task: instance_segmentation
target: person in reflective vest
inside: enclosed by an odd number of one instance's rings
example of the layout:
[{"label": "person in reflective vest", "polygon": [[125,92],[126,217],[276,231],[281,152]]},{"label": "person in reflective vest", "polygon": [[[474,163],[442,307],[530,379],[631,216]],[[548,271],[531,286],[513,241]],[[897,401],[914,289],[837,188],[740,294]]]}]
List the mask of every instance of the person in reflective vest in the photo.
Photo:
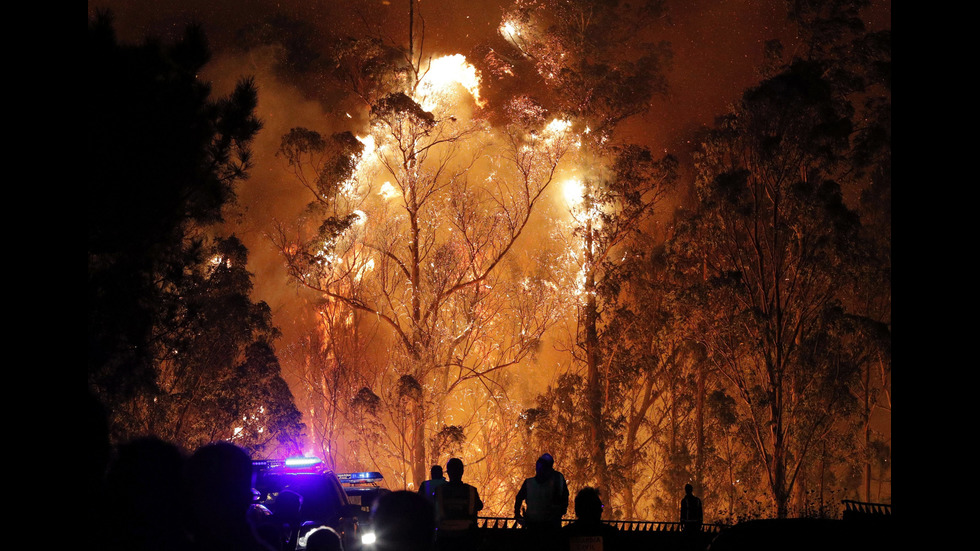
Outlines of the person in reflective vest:
[{"label": "person in reflective vest", "polygon": [[[554,458],[546,452],[536,462],[536,473],[534,477],[525,479],[516,497],[514,509],[516,519],[528,529],[549,531],[561,528],[561,520],[567,511],[569,503],[569,492],[566,480],[562,474],[554,469]],[[522,502],[527,504],[523,514],[521,510]]]},{"label": "person in reflective vest", "polygon": [[442,549],[451,548],[460,548],[463,542],[471,542],[475,541],[477,513],[485,507],[476,488],[461,481],[464,470],[463,462],[458,458],[452,458],[447,462],[446,471],[450,481],[437,487],[435,491],[435,496],[437,515],[437,547]]}]

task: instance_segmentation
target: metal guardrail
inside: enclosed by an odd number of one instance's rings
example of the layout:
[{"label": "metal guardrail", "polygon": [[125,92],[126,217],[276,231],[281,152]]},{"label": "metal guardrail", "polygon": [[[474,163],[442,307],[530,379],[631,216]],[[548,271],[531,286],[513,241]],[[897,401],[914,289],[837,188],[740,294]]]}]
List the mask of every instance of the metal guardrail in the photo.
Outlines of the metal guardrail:
[{"label": "metal guardrail", "polygon": [[520,528],[520,524],[518,524],[516,518],[512,517],[485,517],[477,516],[477,527],[487,529],[513,529]]},{"label": "metal guardrail", "polygon": [[[630,521],[604,520],[602,523],[616,527],[619,531],[632,532],[681,532],[683,527],[681,522]],[[514,517],[481,517],[477,517],[477,527],[482,529],[505,530],[520,529],[521,526]],[[703,533],[715,534],[728,527],[728,525],[720,524],[703,524],[701,529]],[[562,526],[572,523],[574,519],[562,519]]]},{"label": "metal guardrail", "polygon": [[879,516],[890,517],[892,514],[892,508],[891,504],[886,504],[866,502],[860,502],[852,500],[841,500],[845,507],[844,516],[858,515],[863,516]]},{"label": "metal guardrail", "polygon": [[[681,522],[636,521],[602,520],[604,524],[611,525],[624,532],[680,532],[684,529]],[[888,504],[842,500],[845,509],[844,518],[865,518],[869,517],[890,518],[892,514],[892,506]],[[477,517],[477,527],[482,529],[497,530],[507,530],[520,529],[521,526],[514,517],[481,517]],[[717,534],[731,525],[717,523],[713,524],[702,524],[702,532],[708,534]],[[574,519],[562,519],[562,526],[570,524]]]},{"label": "metal guardrail", "polygon": [[[630,532],[679,532],[683,531],[683,524],[679,522],[630,521],[602,521],[606,524],[614,526],[621,531]],[[703,533],[715,534],[728,527],[728,525],[718,524],[702,524],[701,529]]]}]

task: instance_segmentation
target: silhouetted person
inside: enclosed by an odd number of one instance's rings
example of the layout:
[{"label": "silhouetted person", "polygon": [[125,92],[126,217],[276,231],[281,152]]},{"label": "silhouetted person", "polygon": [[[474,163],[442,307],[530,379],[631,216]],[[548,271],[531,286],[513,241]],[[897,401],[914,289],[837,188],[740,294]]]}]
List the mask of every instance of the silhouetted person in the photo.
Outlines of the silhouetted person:
[{"label": "silhouetted person", "polygon": [[465,469],[463,463],[459,458],[451,458],[447,463],[446,470],[450,481],[437,487],[435,491],[437,518],[437,547],[441,549],[460,549],[473,546],[476,541],[476,533],[477,513],[485,507],[476,488],[461,481]]},{"label": "silhouetted person", "polygon": [[321,526],[310,532],[306,538],[306,547],[307,551],[343,551],[343,546],[341,537],[333,528],[325,526]]},{"label": "silhouetted person", "polygon": [[601,521],[601,517],[604,507],[597,489],[590,487],[586,487],[579,491],[574,500],[574,507],[576,520],[561,529],[562,540],[566,542],[568,551],[613,551],[621,548],[618,529]]},{"label": "silhouetted person", "polygon": [[268,551],[274,548],[259,540],[248,520],[247,514],[252,500],[252,471],[251,460],[245,451],[226,441],[206,445],[198,449],[188,461],[185,476],[186,494],[190,510],[190,526],[194,544],[193,549],[204,551]]},{"label": "silhouetted person", "polygon": [[435,532],[435,516],[432,504],[424,497],[415,492],[401,490],[383,494],[377,499],[372,507],[371,522],[376,538],[374,549],[378,551],[430,551],[434,548]]},{"label": "silhouetted person", "polygon": [[[546,452],[536,461],[534,477],[525,479],[515,499],[514,511],[515,517],[528,531],[529,542],[533,549],[554,548],[557,544],[557,538],[561,525],[561,520],[567,511],[569,500],[569,493],[566,480],[562,474],[554,469],[554,458]],[[522,515],[521,509],[523,503],[527,504]]]},{"label": "silhouetted person", "polygon": [[[554,469],[554,458],[546,452],[536,462],[535,469],[536,473],[534,477],[525,479],[516,497],[514,509],[515,517],[526,527],[532,529],[542,527],[554,529],[560,528],[561,520],[568,508],[569,494],[566,480],[562,474]],[[522,503],[527,503],[523,515],[521,511]]]},{"label": "silhouetted person", "polygon": [[699,537],[703,521],[703,512],[701,500],[693,494],[693,486],[690,484],[685,484],[685,495],[681,502],[680,515],[680,519],[685,537],[686,542],[689,547],[693,547]]},{"label": "silhouetted person", "polygon": [[117,457],[107,474],[104,512],[107,516],[105,540],[97,544],[95,548],[112,549],[138,549],[150,551],[181,550],[190,545],[190,539],[184,528],[184,507],[180,490],[185,458],[183,453],[176,446],[154,437],[136,439],[119,447]]},{"label": "silhouetted person", "polygon": [[258,532],[264,541],[283,551],[290,551],[296,548],[296,542],[302,519],[300,514],[303,500],[301,495],[290,490],[283,490],[277,495],[272,506],[272,515],[263,520],[265,525]]},{"label": "silhouetted person", "polygon": [[430,479],[423,482],[419,489],[419,493],[427,497],[434,503],[435,497],[435,492],[436,488],[446,483],[446,480],[443,475],[443,468],[439,465],[433,465],[430,470]]}]

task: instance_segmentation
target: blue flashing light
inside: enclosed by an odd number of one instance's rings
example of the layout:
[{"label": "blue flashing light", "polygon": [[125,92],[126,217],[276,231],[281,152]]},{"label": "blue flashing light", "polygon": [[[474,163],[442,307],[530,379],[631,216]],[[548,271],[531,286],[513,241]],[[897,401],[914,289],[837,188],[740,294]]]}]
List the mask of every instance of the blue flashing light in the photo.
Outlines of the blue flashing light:
[{"label": "blue flashing light", "polygon": [[383,475],[379,472],[356,472],[354,473],[338,473],[337,476],[339,480],[343,483],[372,482],[383,480]]}]

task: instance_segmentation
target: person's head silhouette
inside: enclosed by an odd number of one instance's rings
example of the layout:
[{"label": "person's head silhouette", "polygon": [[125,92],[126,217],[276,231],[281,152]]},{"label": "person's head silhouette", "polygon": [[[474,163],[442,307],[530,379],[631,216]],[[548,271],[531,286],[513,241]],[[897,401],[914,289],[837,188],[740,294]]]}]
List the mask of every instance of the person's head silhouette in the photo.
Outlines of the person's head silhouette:
[{"label": "person's head silhouette", "polygon": [[554,460],[550,453],[545,453],[538,458],[535,466],[536,476],[541,477],[549,475],[554,469]]},{"label": "person's head silhouette", "polygon": [[692,495],[693,493],[693,486],[689,483],[685,485],[685,493],[688,495]]},{"label": "person's head silhouette", "polygon": [[430,479],[436,479],[443,478],[443,468],[439,465],[433,465],[430,469]]},{"label": "person's head silhouette", "polygon": [[453,457],[447,463],[446,471],[450,481],[461,481],[464,470],[464,466],[462,461],[458,458]]},{"label": "person's head silhouette", "polygon": [[600,522],[603,509],[603,504],[597,489],[590,487],[586,487],[579,491],[575,498],[574,505],[575,513],[577,519],[588,522]]},{"label": "person's head silhouette", "polygon": [[248,524],[248,511],[252,501],[252,472],[251,459],[245,451],[231,443],[217,442],[200,447],[188,460],[185,472],[185,483],[193,521],[193,530],[202,541],[230,541],[237,537],[247,537],[252,533]]},{"label": "person's head silhouette", "polygon": [[343,547],[341,537],[332,527],[322,526],[315,529],[308,534],[306,538],[306,549],[309,551],[342,551]]},{"label": "person's head silhouette", "polygon": [[298,522],[300,518],[300,512],[302,507],[303,499],[301,495],[295,492],[288,490],[284,490],[278,494],[273,505],[273,511],[275,516],[282,521],[290,523]]}]

